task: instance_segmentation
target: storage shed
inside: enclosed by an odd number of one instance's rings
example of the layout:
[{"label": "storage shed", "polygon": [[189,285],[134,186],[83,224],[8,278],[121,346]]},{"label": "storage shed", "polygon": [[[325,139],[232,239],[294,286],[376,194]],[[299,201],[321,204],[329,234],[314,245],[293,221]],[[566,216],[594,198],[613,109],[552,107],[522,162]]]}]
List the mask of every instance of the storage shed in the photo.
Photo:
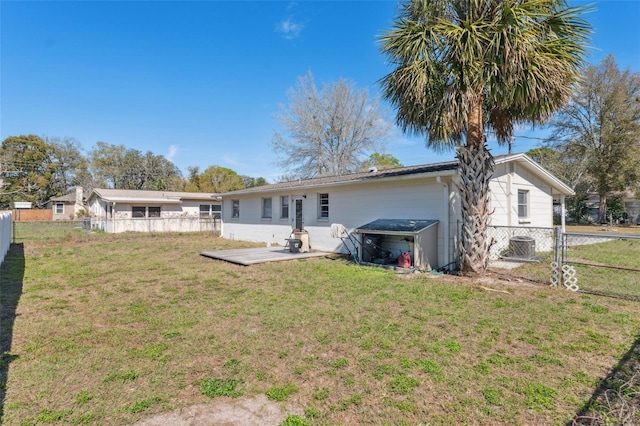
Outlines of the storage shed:
[{"label": "storage shed", "polygon": [[357,228],[356,232],[361,235],[362,251],[361,257],[364,262],[380,264],[395,264],[401,253],[408,252],[411,256],[411,265],[419,270],[432,270],[431,263],[437,264],[438,254],[438,220],[410,219],[378,219]]}]

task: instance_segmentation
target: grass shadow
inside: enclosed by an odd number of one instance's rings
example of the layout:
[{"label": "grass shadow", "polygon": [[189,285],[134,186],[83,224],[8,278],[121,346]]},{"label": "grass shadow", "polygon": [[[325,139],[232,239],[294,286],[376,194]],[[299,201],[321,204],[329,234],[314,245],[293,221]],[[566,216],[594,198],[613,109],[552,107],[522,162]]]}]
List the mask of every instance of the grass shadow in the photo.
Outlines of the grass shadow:
[{"label": "grass shadow", "polygon": [[17,306],[22,293],[24,272],[25,268],[24,248],[23,244],[12,244],[7,254],[3,263],[0,267],[0,424],[2,423],[4,412],[4,405],[9,368],[9,364],[19,356],[11,354],[11,349],[13,337],[13,328],[16,315]]},{"label": "grass shadow", "polygon": [[629,390],[633,390],[633,395],[637,395],[637,391],[640,387],[640,334],[631,347],[603,380],[602,379],[589,399],[568,425],[573,426],[577,425],[590,426],[609,424],[612,420],[617,424],[628,424],[626,417],[637,415],[640,409],[640,399],[636,396],[630,396]]}]

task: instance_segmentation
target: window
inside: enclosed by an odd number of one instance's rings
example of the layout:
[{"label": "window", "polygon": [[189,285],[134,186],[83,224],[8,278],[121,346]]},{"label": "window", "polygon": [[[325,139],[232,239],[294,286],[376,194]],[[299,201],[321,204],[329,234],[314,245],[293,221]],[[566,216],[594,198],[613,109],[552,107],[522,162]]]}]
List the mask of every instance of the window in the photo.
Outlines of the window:
[{"label": "window", "polygon": [[132,206],[132,217],[135,218],[144,218],[146,215],[146,208],[143,206]]},{"label": "window", "polygon": [[55,206],[55,213],[58,214],[63,214],[64,212],[64,204],[62,203],[56,203]]},{"label": "window", "polygon": [[200,205],[199,207],[200,217],[203,218],[220,218],[221,212],[221,205],[219,204],[210,205],[206,204],[208,205]]},{"label": "window", "polygon": [[157,218],[161,217],[161,207],[157,206],[156,207],[136,206],[132,206],[132,218],[143,218],[147,217],[152,218]]},{"label": "window", "polygon": [[272,198],[263,198],[262,201],[262,218],[265,219],[270,219],[272,216]]},{"label": "window", "polygon": [[211,205],[212,216],[219,219],[221,217],[221,213],[222,207],[220,204],[215,204],[217,205]]},{"label": "window", "polygon": [[318,194],[318,217],[322,219],[328,219],[329,217],[329,194],[325,193],[323,194]]},{"label": "window", "polygon": [[151,218],[160,218],[161,216],[161,207],[148,207],[148,217]]},{"label": "window", "polygon": [[289,215],[289,196],[281,196],[281,211],[280,218],[283,219],[288,219]]},{"label": "window", "polygon": [[232,213],[231,217],[236,219],[239,218],[240,207],[239,204],[239,200],[232,200]]},{"label": "window", "polygon": [[529,200],[529,191],[525,190],[518,190],[518,218],[524,219],[529,217],[529,206],[528,208]]}]

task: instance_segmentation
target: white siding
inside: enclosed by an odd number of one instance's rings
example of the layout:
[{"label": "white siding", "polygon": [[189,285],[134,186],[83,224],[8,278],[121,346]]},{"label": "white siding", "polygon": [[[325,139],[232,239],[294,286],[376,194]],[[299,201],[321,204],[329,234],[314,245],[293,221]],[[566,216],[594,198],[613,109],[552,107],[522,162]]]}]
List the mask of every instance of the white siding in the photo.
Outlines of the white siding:
[{"label": "white siding", "polygon": [[[261,199],[269,195],[259,194],[225,197],[223,204],[223,236],[232,239],[283,244],[291,234],[295,212],[295,205],[293,201],[296,197],[302,197],[304,228],[309,234],[311,249],[341,252],[345,252],[345,247],[340,239],[331,237],[330,226],[334,223],[343,224],[348,230],[353,231],[358,227],[379,218],[398,219],[434,219],[444,221],[447,209],[443,207],[444,201],[443,186],[430,179],[399,180],[390,182],[363,183],[294,192],[278,192],[270,194],[273,198],[273,219],[261,219]],[[319,218],[318,197],[320,193],[329,193],[329,219]],[[279,202],[282,195],[290,195],[289,220],[279,220],[280,213]],[[231,218],[232,199],[238,199],[240,203],[240,216],[237,220]],[[443,251],[443,233],[439,232],[438,241],[439,265],[444,264]]]},{"label": "white siding", "polygon": [[[199,208],[201,204],[215,205],[221,203],[217,201],[185,200],[180,204],[161,204],[148,202],[143,199],[138,202],[118,203],[105,202],[97,196],[89,200],[89,210],[92,217],[94,226],[109,232],[117,233],[122,232],[197,232],[213,230],[212,225],[199,221]],[[133,206],[160,207],[160,218],[132,218],[132,210]],[[113,207],[112,214],[108,214],[109,205]]]},{"label": "white siding", "polygon": [[[491,208],[493,212],[491,219],[491,225],[498,226],[553,227],[553,204],[552,189],[539,178],[517,164],[509,163],[497,166],[492,180],[490,184],[491,196]],[[527,219],[518,218],[518,190],[528,191],[528,201],[529,213]]]}]

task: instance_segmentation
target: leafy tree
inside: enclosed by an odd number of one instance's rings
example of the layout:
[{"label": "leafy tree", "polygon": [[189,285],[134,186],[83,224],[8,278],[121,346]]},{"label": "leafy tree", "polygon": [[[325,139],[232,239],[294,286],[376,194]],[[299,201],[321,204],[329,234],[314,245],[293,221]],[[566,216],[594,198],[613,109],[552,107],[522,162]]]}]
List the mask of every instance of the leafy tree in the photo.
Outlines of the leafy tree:
[{"label": "leafy tree", "polygon": [[576,192],[576,195],[567,199],[567,214],[574,220],[578,223],[591,223],[593,220],[587,206],[588,195],[586,191]]},{"label": "leafy tree", "polygon": [[268,183],[266,179],[262,177],[255,178],[248,176],[242,175],[243,183],[244,181],[245,188],[249,188],[267,185]]},{"label": "leafy tree", "polygon": [[201,192],[222,193],[246,188],[245,187],[245,182],[242,177],[234,171],[230,169],[214,165],[209,167],[199,174],[199,167],[189,167],[190,176],[189,181],[186,186],[186,191],[191,192]]},{"label": "leafy tree", "polygon": [[57,195],[54,183],[55,172],[52,162],[52,154],[53,148],[43,139],[35,135],[8,136],[2,143],[0,151],[2,179],[0,201],[1,207],[5,209],[10,208],[12,201],[24,201],[31,202],[37,207],[43,207],[50,197]]},{"label": "leafy tree", "polygon": [[175,165],[161,155],[156,155],[151,152],[143,153],[134,149],[128,149],[122,145],[113,145],[103,142],[98,142],[90,154],[91,165],[97,185],[120,189],[159,190],[174,190],[177,186],[181,186],[181,173]]},{"label": "leafy tree", "polygon": [[382,118],[377,99],[370,100],[367,89],[359,90],[351,83],[343,79],[330,85],[323,85],[320,90],[316,87],[311,71],[298,79],[297,87],[289,91],[289,107],[281,106],[281,110],[276,116],[285,130],[285,134],[275,133],[272,142],[273,149],[280,158],[278,164],[298,178],[308,178],[327,175],[339,175],[356,171],[364,158],[383,144],[391,129],[390,125]]},{"label": "leafy tree", "polygon": [[58,195],[62,195],[67,192],[71,187],[80,186],[87,190],[93,189],[93,179],[89,170],[88,160],[82,151],[80,144],[76,139],[68,137],[61,138],[55,137],[45,139],[51,147],[51,158],[54,174],[53,181],[53,186]]},{"label": "leafy tree", "polygon": [[604,222],[608,218],[606,209],[608,197],[613,191],[620,191],[637,183],[640,179],[640,74],[628,71],[620,71],[613,56],[610,55],[599,64],[589,66],[584,73],[584,79],[574,92],[569,103],[558,112],[552,123],[553,132],[550,138],[556,148],[564,152],[567,158],[578,159],[586,165],[586,172],[594,189],[600,197],[599,222]]},{"label": "leafy tree", "polygon": [[360,171],[368,171],[371,167],[375,167],[379,170],[385,170],[394,168],[403,167],[403,165],[397,158],[390,154],[382,154],[377,152],[371,154],[368,159],[363,162],[360,167]]},{"label": "leafy tree", "polygon": [[548,146],[541,147],[529,150],[526,154],[554,175],[559,178],[576,191],[581,187],[588,185],[588,177],[586,173],[587,163],[586,159],[582,157],[576,158],[573,157],[563,150],[558,148],[552,148]]},{"label": "leafy tree", "polygon": [[507,143],[512,137],[515,123],[542,123],[568,99],[573,84],[579,77],[590,27],[581,15],[585,8],[568,8],[563,0],[405,0],[392,29],[380,36],[381,49],[396,69],[382,79],[383,94],[397,109],[396,121],[406,133],[425,135],[427,146],[439,150],[457,149],[457,157],[460,163],[460,183],[462,222],[461,251],[461,269],[463,273],[481,273],[486,269],[490,244],[487,232],[490,216],[489,206],[489,181],[493,172],[494,161],[485,144],[485,127],[494,133],[499,143]]}]

